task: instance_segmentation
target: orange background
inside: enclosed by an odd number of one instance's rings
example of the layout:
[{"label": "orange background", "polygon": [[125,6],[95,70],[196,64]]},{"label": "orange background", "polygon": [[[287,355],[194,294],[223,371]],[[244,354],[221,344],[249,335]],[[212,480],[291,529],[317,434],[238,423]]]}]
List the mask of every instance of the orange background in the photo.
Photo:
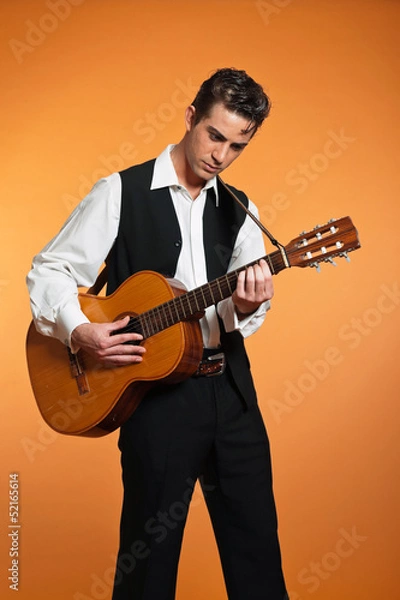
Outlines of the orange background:
[{"label": "orange background", "polygon": [[[235,186],[245,189],[258,206],[262,220],[283,243],[329,218],[350,215],[359,231],[362,248],[351,255],[351,264],[324,265],[319,275],[312,269],[286,270],[275,279],[276,293],[267,323],[248,343],[261,405],[271,440],[284,567],[292,600],[378,600],[398,597],[398,437],[400,285],[399,258],[399,47],[400,3],[393,0],[217,0],[189,1],[22,0],[2,3],[1,35],[2,91],[2,199],[0,293],[2,346],[0,534],[0,597],[13,598],[7,579],[10,559],[8,473],[18,472],[20,489],[20,600],[97,600],[109,597],[117,543],[121,491],[117,434],[94,440],[56,435],[42,423],[32,395],[25,364],[24,344],[30,313],[24,280],[32,256],[52,237],[96,178],[158,154],[170,142],[179,140],[183,131],[183,111],[200,83],[216,68],[224,66],[243,68],[264,85],[273,102],[272,114],[243,156],[224,177]],[[186,532],[179,574],[177,600],[224,599],[225,593],[215,545],[203,500],[196,490]]]}]

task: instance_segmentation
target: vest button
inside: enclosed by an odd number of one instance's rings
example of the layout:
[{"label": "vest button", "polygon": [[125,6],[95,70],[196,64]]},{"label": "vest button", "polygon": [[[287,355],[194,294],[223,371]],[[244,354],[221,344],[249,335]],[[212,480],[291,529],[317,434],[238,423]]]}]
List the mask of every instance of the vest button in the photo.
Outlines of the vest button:
[{"label": "vest button", "polygon": [[176,247],[180,247],[182,243],[181,240],[178,240],[174,242],[174,246]]}]

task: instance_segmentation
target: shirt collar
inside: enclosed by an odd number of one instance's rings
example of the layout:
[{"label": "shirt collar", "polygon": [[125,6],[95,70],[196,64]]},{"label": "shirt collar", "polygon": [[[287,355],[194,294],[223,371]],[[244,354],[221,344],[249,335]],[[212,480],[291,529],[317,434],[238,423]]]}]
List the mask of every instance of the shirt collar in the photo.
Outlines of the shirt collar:
[{"label": "shirt collar", "polygon": [[[166,149],[156,158],[154,168],[150,189],[152,190],[167,187],[172,187],[181,188],[182,186],[179,181],[175,170],[172,161],[170,154],[174,146],[175,145],[168,145]],[[214,177],[206,182],[203,189],[207,190],[210,189],[214,189],[216,204],[217,207],[219,204],[217,181],[217,177]]]}]

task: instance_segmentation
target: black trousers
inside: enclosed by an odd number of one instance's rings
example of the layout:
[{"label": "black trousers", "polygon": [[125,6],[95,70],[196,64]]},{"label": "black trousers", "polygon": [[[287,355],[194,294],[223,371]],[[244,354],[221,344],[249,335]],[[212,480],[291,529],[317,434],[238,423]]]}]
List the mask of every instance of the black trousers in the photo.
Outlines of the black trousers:
[{"label": "black trousers", "polygon": [[120,536],[120,546],[116,570],[113,600],[174,600],[178,565],[188,507],[196,480],[200,480],[218,545],[229,600],[283,600],[287,597],[282,571],[272,484],[269,444],[263,421],[257,406],[245,407],[228,374],[207,378],[191,378],[177,385],[157,387],[144,399],[137,410],[121,429],[119,444],[121,456],[124,491]]}]

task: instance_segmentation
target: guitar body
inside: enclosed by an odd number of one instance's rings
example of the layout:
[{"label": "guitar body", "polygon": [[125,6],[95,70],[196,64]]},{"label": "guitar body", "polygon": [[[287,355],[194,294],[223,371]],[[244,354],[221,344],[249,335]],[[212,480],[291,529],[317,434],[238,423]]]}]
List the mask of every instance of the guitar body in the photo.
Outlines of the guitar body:
[{"label": "guitar body", "polygon": [[[76,355],[72,355],[67,347],[57,340],[38,333],[31,322],[27,337],[27,361],[32,387],[39,410],[46,423],[55,430],[64,434],[97,437],[114,431],[129,418],[150,388],[159,382],[174,383],[188,378],[195,372],[202,357],[203,341],[197,315],[191,319],[180,322],[145,339],[142,343],[147,350],[142,363],[114,368],[107,368],[81,349]],[[169,281],[156,272],[143,271],[128,278],[111,296],[101,297],[88,294],[79,294],[81,308],[91,322],[112,322],[126,315],[137,316],[184,293],[184,289],[177,287],[177,282]]]}]

